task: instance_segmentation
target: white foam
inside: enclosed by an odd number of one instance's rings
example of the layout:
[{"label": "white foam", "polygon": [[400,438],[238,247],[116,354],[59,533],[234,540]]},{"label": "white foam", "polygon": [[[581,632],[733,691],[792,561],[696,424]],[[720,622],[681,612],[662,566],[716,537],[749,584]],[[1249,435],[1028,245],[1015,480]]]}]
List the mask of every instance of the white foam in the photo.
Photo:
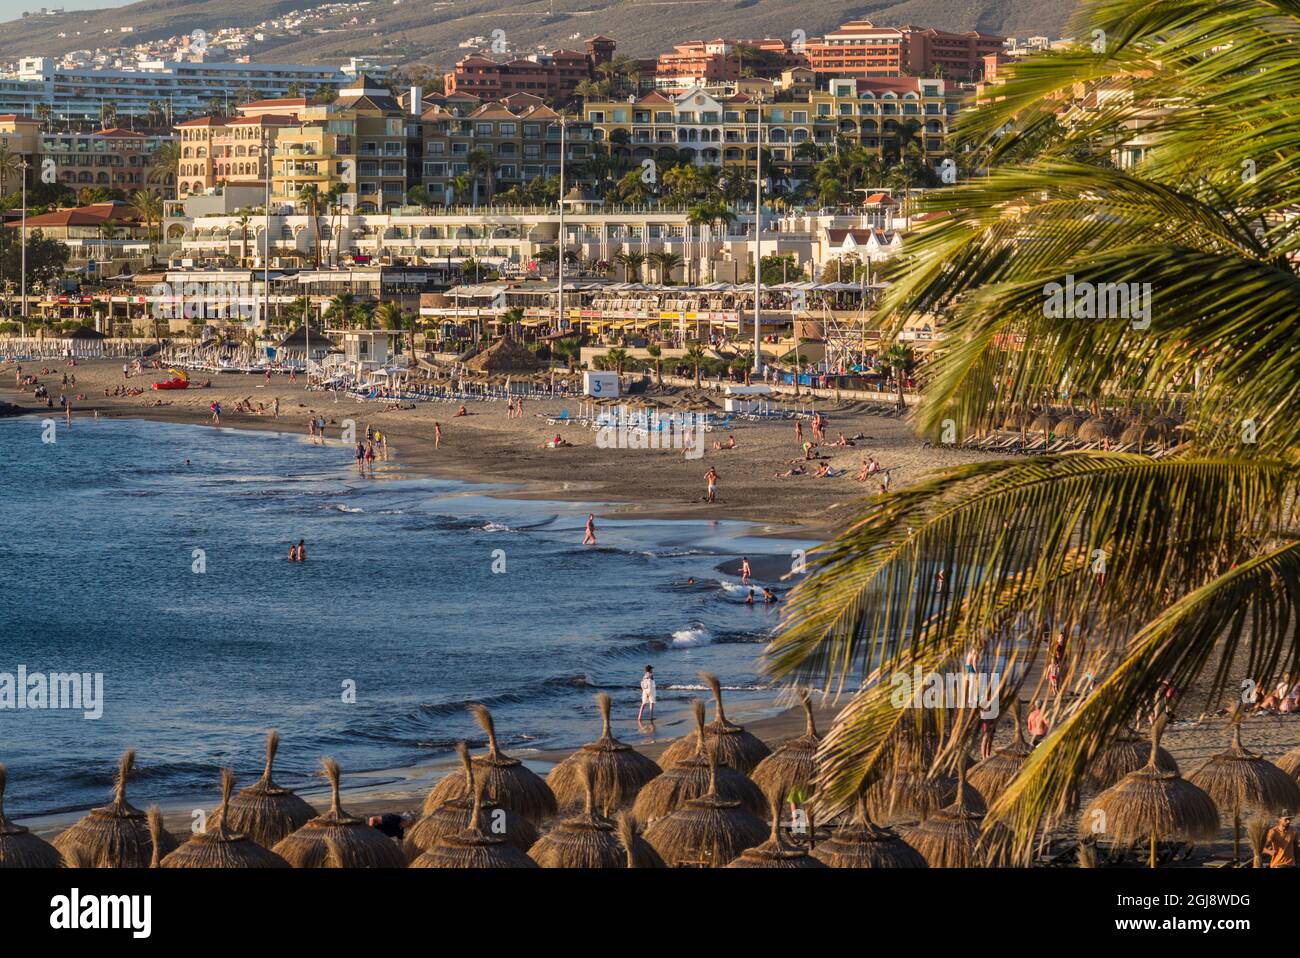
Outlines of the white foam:
[{"label": "white foam", "polygon": [[671,646],[679,648],[696,647],[711,644],[714,638],[711,632],[702,626],[694,626],[689,628],[676,631],[672,634]]},{"label": "white foam", "polygon": [[484,532],[508,532],[512,531],[508,525],[490,521],[481,527]]}]

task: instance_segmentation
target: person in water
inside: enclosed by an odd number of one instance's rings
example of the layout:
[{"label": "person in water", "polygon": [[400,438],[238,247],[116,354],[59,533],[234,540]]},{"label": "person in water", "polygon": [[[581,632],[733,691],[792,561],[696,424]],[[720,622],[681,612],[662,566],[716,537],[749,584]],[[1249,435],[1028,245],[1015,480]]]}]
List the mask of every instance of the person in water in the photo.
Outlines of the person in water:
[{"label": "person in water", "polygon": [[291,543],[288,550],[287,559],[289,562],[293,562],[297,561],[297,547],[295,544]]},{"label": "person in water", "polygon": [[597,543],[595,532],[594,514],[589,514],[586,523],[585,535],[582,545],[593,545]]},{"label": "person in water", "polygon": [[777,602],[778,600],[777,596],[768,588],[764,587],[762,590],[763,594],[763,600],[765,604],[772,604]]},{"label": "person in water", "polygon": [[740,569],[741,573],[741,583],[747,583],[751,576],[751,568],[749,563],[747,557],[742,557]]},{"label": "person in water", "polygon": [[297,555],[297,561],[301,562],[305,562],[307,558],[307,554],[305,544],[305,540],[300,539],[296,547]]},{"label": "person in water", "polygon": [[744,601],[744,604],[751,606],[754,604],[754,592],[753,588],[750,588]]},{"label": "person in water", "polygon": [[637,721],[641,722],[643,713],[649,706],[649,720],[653,723],[653,717],[656,698],[656,686],[652,666],[647,665],[640,683],[642,695],[641,706],[638,712]]}]

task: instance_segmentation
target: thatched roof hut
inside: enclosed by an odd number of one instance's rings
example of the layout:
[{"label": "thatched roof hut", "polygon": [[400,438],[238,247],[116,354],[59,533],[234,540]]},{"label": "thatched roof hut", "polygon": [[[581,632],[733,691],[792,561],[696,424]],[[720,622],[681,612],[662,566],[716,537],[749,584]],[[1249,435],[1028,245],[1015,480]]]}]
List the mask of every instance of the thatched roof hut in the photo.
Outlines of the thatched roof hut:
[{"label": "thatched roof hut", "polygon": [[745,850],[735,859],[728,864],[727,868],[763,868],[786,869],[827,868],[823,862],[809,855],[807,849],[786,845],[780,833],[780,818],[783,799],[773,791],[770,803],[770,834],[765,842]]},{"label": "thatched roof hut", "polygon": [[596,812],[595,796],[596,778],[595,766],[590,762],[580,767],[579,775],[583,785],[585,798],[584,811],[560,822],[537,842],[528,854],[541,868],[629,868],[629,856],[624,841],[630,841],[634,867],[663,867],[663,862],[648,844],[634,834],[620,839],[615,823]]},{"label": "thatched roof hut", "polygon": [[718,793],[725,799],[738,801],[748,811],[755,815],[766,807],[766,800],[761,790],[748,777],[726,765],[717,765],[711,774],[709,758],[706,753],[705,722],[705,709],[702,702],[694,699],[692,706],[696,727],[696,752],[691,758],[671,767],[645,785],[637,796],[632,811],[635,820],[646,825],[673,812],[688,800],[702,796],[708,791],[712,775]]},{"label": "thatched roof hut", "polygon": [[1300,746],[1296,746],[1279,758],[1275,764],[1283,771],[1294,779],[1300,776]]},{"label": "thatched roof hut", "polygon": [[[458,835],[466,830],[473,815],[476,802],[473,798],[461,797],[448,800],[426,814],[404,833],[403,850],[408,860],[412,860],[431,848],[442,838]],[[499,807],[495,803],[479,800],[480,815],[497,829],[497,834],[524,853],[539,839],[539,833],[535,825],[522,814]],[[464,774],[472,777],[472,763],[467,745],[462,741],[456,745]]]},{"label": "thatched roof hut", "polygon": [[928,866],[924,857],[892,830],[875,825],[871,820],[864,798],[859,798],[855,821],[844,824],[835,829],[828,840],[818,843],[811,853],[813,857],[834,868],[924,868]]},{"label": "thatched roof hut", "polygon": [[1019,714],[1019,702],[1012,705],[1012,716],[1014,735],[1011,743],[1005,747],[995,750],[994,754],[974,766],[970,771],[968,781],[986,800],[994,798],[1016,777],[1032,750],[1024,737]]},{"label": "thatched roof hut", "polygon": [[985,802],[976,790],[967,783],[964,765],[958,774],[957,793],[954,802],[939,810],[916,826],[902,829],[901,833],[908,844],[912,846],[932,868],[1004,867],[1010,863],[1010,832],[997,825],[986,834],[984,830]]},{"label": "thatched roof hut", "polygon": [[[491,713],[484,705],[474,704],[469,709],[488,736],[488,754],[474,757],[475,777],[483,784],[485,800],[506,809],[523,815],[536,825],[557,814],[556,798],[542,778],[523,765],[521,761],[507,755],[500,750]],[[463,769],[451,773],[432,788],[424,803],[423,810],[426,815],[443,803],[454,798],[470,797],[469,782]]]},{"label": "thatched roof hut", "polygon": [[[701,672],[700,677],[710,688],[715,704],[715,719],[704,727],[704,732],[707,748],[716,757],[717,761],[745,774],[749,773],[770,753],[770,749],[759,739],[741,726],[733,724],[726,719],[722,698],[720,681],[715,674]],[[671,744],[661,756],[661,767],[668,768],[695,755],[696,741],[695,735],[687,735]]]},{"label": "thatched roof hut", "polygon": [[957,781],[955,777],[939,772],[931,772],[929,765],[931,743],[906,746],[896,754],[893,767],[889,774],[872,782],[865,792],[866,807],[875,821],[920,820],[926,818],[953,802],[957,796]]},{"label": "thatched roof hut", "polygon": [[1149,839],[1149,867],[1156,867],[1157,841],[1163,837],[1196,840],[1213,838],[1219,827],[1218,812],[1210,795],[1172,771],[1162,768],[1158,763],[1159,738],[1167,719],[1161,715],[1153,727],[1151,748],[1147,764],[1125,776],[1120,782],[1098,795],[1084,811],[1079,821],[1080,836],[1084,838],[1104,838],[1121,845]]},{"label": "thatched roof hut", "polygon": [[4,799],[7,782],[7,767],[0,763],[0,869],[13,868],[61,868],[64,864],[62,856],[56,848],[5,816]]},{"label": "thatched roof hut", "polygon": [[278,732],[272,729],[267,735],[265,768],[262,775],[257,782],[240,790],[225,806],[215,811],[209,821],[209,830],[224,823],[231,831],[245,835],[268,849],[315,817],[317,813],[315,809],[292,791],[276,784],[272,777],[273,762],[280,742]]},{"label": "thatched roof hut", "polygon": [[816,729],[810,695],[805,691],[800,698],[806,721],[804,734],[783,744],[759,763],[752,772],[751,777],[765,795],[779,794],[783,799],[794,793],[802,794],[806,798],[811,798],[816,770],[816,753],[821,740]]},{"label": "thatched roof hut", "polygon": [[365,820],[348,815],[340,803],[340,767],[333,758],[324,758],[321,764],[331,787],[331,803],[327,811],[309,821],[275,845],[272,850],[296,868],[402,868],[407,863],[398,845],[368,824]]},{"label": "thatched roof hut", "polygon": [[541,368],[541,363],[535,354],[522,344],[511,339],[504,338],[497,341],[466,361],[465,366],[468,370],[492,373],[497,372],[530,372]]},{"label": "thatched roof hut", "polygon": [[1117,421],[1103,417],[1090,417],[1079,425],[1075,435],[1077,439],[1083,442],[1097,442],[1114,437],[1117,431]]},{"label": "thatched roof hut", "polygon": [[716,764],[711,764],[711,778],[709,790],[699,798],[689,800],[670,814],[654,821],[645,829],[644,838],[670,867],[724,867],[743,851],[764,841],[769,831],[764,822],[744,809],[740,802],[723,799],[716,790]]},{"label": "thatched roof hut", "polygon": [[[283,858],[244,835],[233,831],[226,823],[229,817],[224,814],[217,821],[209,820],[206,830],[193,836],[173,852],[160,859],[157,867],[166,868],[289,868],[289,863]],[[234,773],[229,769],[222,769],[222,797],[221,812],[227,812],[234,783]],[[161,822],[154,823],[159,816],[152,816],[150,820],[151,835],[155,828],[161,828]],[[155,841],[154,846],[161,844]]]},{"label": "thatched roof hut", "polygon": [[1240,861],[1241,816],[1244,810],[1275,812],[1300,808],[1300,786],[1284,771],[1261,756],[1250,752],[1241,745],[1240,714],[1233,724],[1230,747],[1224,752],[1214,755],[1188,776],[1188,781],[1208,794],[1220,811],[1233,814],[1234,861]]},{"label": "thatched roof hut", "polygon": [[[79,821],[54,839],[53,843],[69,867],[88,868],[143,868],[148,866],[152,857],[153,847],[145,813],[126,801],[126,784],[134,769],[136,756],[135,749],[128,749],[119,760],[113,800],[109,805],[94,809]],[[176,840],[164,831],[160,837],[164,855],[177,847]]]},{"label": "thatched roof hut", "polygon": [[[1095,788],[1103,790],[1117,783],[1128,774],[1141,768],[1147,763],[1151,753],[1151,741],[1135,735],[1125,735],[1100,753],[1090,766],[1087,773],[1087,781]],[[1162,769],[1177,774],[1181,771],[1174,757],[1161,747],[1156,748],[1156,766]]]},{"label": "thatched roof hut", "polygon": [[455,834],[442,836],[428,849],[411,862],[410,868],[537,868],[537,864],[522,851],[507,841],[503,835],[490,833],[482,828],[484,795],[486,791],[484,783],[475,773],[474,763],[470,761],[465,770],[467,785],[473,798],[473,805],[470,819],[465,830]]},{"label": "thatched roof hut", "polygon": [[583,746],[553,768],[546,781],[561,808],[570,808],[584,801],[583,766],[592,765],[595,770],[595,793],[598,806],[606,816],[614,809],[631,805],[640,789],[663,771],[654,761],[613,737],[611,729],[611,698],[602,691],[596,697],[602,720],[602,733],[599,739]]}]

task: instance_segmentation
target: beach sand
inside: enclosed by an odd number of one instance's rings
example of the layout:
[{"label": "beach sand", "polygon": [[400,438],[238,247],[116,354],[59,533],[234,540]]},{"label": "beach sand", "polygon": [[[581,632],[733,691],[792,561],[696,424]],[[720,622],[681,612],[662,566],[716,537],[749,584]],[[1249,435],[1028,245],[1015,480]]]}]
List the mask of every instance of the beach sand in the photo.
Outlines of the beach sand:
[{"label": "beach sand", "polygon": [[[197,424],[211,423],[209,404],[216,399],[223,407],[221,426],[306,434],[308,417],[324,415],[335,438],[344,419],[354,419],[360,436],[368,423],[385,432],[400,473],[512,484],[505,496],[610,503],[603,513],[671,518],[727,518],[748,520],[771,535],[801,532],[819,538],[829,537],[854,519],[866,498],[877,491],[851,479],[773,478],[800,454],[791,421],[736,424],[737,449],[705,452],[701,459],[684,459],[680,451],[598,448],[594,431],[575,425],[550,426],[544,417],[576,412],[579,399],[527,401],[523,419],[509,418],[502,402],[468,402],[469,415],[455,419],[456,405],[438,402],[387,412],[381,404],[307,391],[301,381],[291,385],[287,376],[213,375],[211,387],[156,393],[147,384],[169,377],[161,369],[123,380],[120,361],[83,361],[71,369],[58,360],[24,364],[46,382],[57,404],[52,412],[14,388],[13,364],[0,364],[0,400],[62,420],[57,401],[62,373],[76,373],[74,415],[78,421],[98,415]],[[822,448],[836,469],[854,473],[864,456],[873,456],[901,488],[938,468],[989,457],[984,453],[922,447],[905,421],[863,413],[853,405],[816,407],[829,415],[828,436],[865,434],[867,439],[848,449]],[[444,758],[426,765],[346,775],[346,806],[355,814],[417,810],[428,787],[454,765],[454,759]],[[1193,689],[1184,699],[1162,742],[1187,774],[1228,743],[1227,721],[1212,714],[1223,701],[1206,706],[1203,690]],[[1300,742],[1300,715],[1260,715],[1245,719],[1242,739],[1251,750],[1274,759]],[[796,707],[774,716],[750,718],[733,715],[772,746],[803,733],[803,713]],[[52,835],[80,816],[67,814],[27,822],[36,831]],[[521,752],[517,754],[542,774],[566,752]],[[279,398],[280,417],[234,412],[235,403],[246,398],[269,408]],[[712,465],[721,476],[718,504],[705,503],[703,473]],[[188,831],[191,808],[167,806],[168,826]],[[147,389],[140,397],[106,398],[102,393],[124,383]],[[635,726],[616,717],[615,734],[636,742]],[[667,739],[637,746],[653,758],[667,746]],[[558,432],[572,448],[544,449],[542,444]],[[434,449],[434,421],[443,426],[442,448]],[[818,721],[824,732],[835,710],[823,708]],[[303,791],[318,806],[325,789]],[[1231,847],[1225,840],[1212,849],[1220,859]],[[708,438],[725,440],[727,434],[714,431]],[[1004,725],[998,741],[1010,736]]]}]

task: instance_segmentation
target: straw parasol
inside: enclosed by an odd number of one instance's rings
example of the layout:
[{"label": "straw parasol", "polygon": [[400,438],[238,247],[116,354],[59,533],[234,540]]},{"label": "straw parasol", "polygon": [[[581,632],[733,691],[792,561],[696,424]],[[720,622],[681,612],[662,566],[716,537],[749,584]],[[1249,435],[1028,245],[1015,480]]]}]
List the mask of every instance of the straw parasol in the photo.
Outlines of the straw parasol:
[{"label": "straw parasol", "polygon": [[1045,410],[1034,418],[1028,427],[1030,431],[1046,433],[1051,433],[1055,428],[1060,420],[1049,410]]},{"label": "straw parasol", "polygon": [[839,826],[826,841],[819,843],[811,853],[813,857],[834,868],[928,868],[925,858],[892,830],[875,825],[870,818],[865,798],[859,797],[855,822]]},{"label": "straw parasol", "polygon": [[1024,738],[1017,701],[1012,706],[1013,723],[1015,732],[1013,740],[1007,747],[996,750],[993,755],[977,764],[970,770],[969,783],[986,799],[996,796],[1016,777],[1032,750]]},{"label": "straw parasol", "polygon": [[910,747],[898,755],[892,774],[872,782],[865,794],[868,809],[874,818],[885,821],[900,818],[924,819],[955,800],[957,793],[957,780],[949,775],[938,773],[931,774],[928,768],[927,746],[923,745],[918,748]]},{"label": "straw parasol", "polygon": [[[474,812],[475,801],[464,796],[446,802],[426,814],[404,834],[403,849],[409,861],[431,848],[442,838],[459,834],[467,829]],[[525,853],[537,841],[539,834],[533,823],[517,812],[510,812],[491,802],[481,802],[481,817],[504,830],[498,832],[506,841]],[[471,774],[471,759],[467,745],[462,742],[456,745],[465,774]]]},{"label": "straw parasol", "polygon": [[278,731],[270,730],[267,735],[265,769],[258,781],[242,789],[230,799],[229,804],[215,811],[209,822],[209,829],[224,823],[233,831],[247,836],[266,848],[270,848],[316,816],[316,810],[292,791],[276,784],[272,778],[272,770],[279,743]]},{"label": "straw parasol", "polygon": [[[1126,735],[1102,752],[1092,763],[1087,773],[1087,782],[1101,791],[1119,782],[1126,775],[1141,768],[1146,764],[1151,752],[1149,741],[1135,735]],[[1156,747],[1156,766],[1162,769],[1178,774],[1180,770],[1176,760],[1162,747]]]},{"label": "straw parasol", "polygon": [[[529,857],[543,868],[628,868],[629,855],[615,823],[595,812],[596,768],[589,762],[580,767],[579,774],[585,797],[584,811],[559,823],[529,850]],[[663,863],[651,847],[633,833],[630,837],[632,858],[638,864],[634,867],[662,867]]]},{"label": "straw parasol", "polygon": [[717,792],[716,761],[710,755],[710,782],[708,791],[699,798],[687,800],[682,806],[665,817],[657,819],[645,828],[644,838],[670,867],[723,867],[745,850],[764,841],[769,830],[763,821],[744,809],[740,802],[723,799]]},{"label": "straw parasol", "polygon": [[1075,436],[1084,420],[1083,416],[1075,412],[1071,412],[1064,416],[1055,426],[1055,433],[1058,437],[1067,438]]},{"label": "straw parasol", "polygon": [[[715,755],[718,761],[746,774],[753,770],[770,753],[770,749],[757,737],[726,719],[722,699],[720,682],[715,674],[702,672],[699,677],[709,686],[714,699],[716,715],[714,720],[704,727],[704,733],[710,752]],[[667,768],[694,756],[697,738],[687,735],[671,744],[660,757],[662,766]]]},{"label": "straw parasol", "polygon": [[1241,745],[1240,712],[1233,723],[1230,747],[1226,751],[1216,754],[1188,776],[1188,781],[1208,794],[1218,808],[1225,813],[1231,811],[1233,818],[1233,861],[1240,861],[1241,813],[1245,809],[1279,812],[1300,806],[1300,787],[1287,773],[1261,756],[1248,751]]},{"label": "straw parasol", "polygon": [[611,698],[602,691],[596,697],[602,718],[603,730],[599,739],[585,745],[553,768],[546,780],[560,807],[571,807],[583,801],[584,788],[582,768],[587,765],[595,766],[595,797],[604,813],[631,804],[642,787],[662,772],[658,764],[613,737],[611,731]]},{"label": "straw parasol", "polygon": [[1300,776],[1300,746],[1293,748],[1280,757],[1275,764],[1283,771],[1294,779]]},{"label": "straw parasol", "polygon": [[780,819],[782,800],[779,794],[772,792],[770,803],[770,832],[767,840],[761,844],[745,850],[735,859],[728,864],[727,868],[767,868],[786,869],[827,868],[823,862],[809,855],[806,849],[788,847],[780,835]]},{"label": "straw parasol", "polygon": [[[692,706],[696,727],[696,752],[691,758],[671,767],[644,786],[637,797],[632,810],[634,818],[639,822],[646,825],[673,812],[688,800],[702,796],[710,786],[710,764],[706,755],[704,729],[705,709],[702,701],[694,700]],[[761,790],[748,777],[726,765],[718,765],[715,774],[717,791],[724,798],[740,802],[744,808],[755,814],[766,808],[766,800]]]},{"label": "straw parasol", "polygon": [[27,828],[9,820],[4,813],[4,794],[7,781],[7,767],[0,763],[0,869],[11,868],[62,868],[64,863],[62,857],[56,848],[30,832]]},{"label": "straw parasol", "polygon": [[1153,725],[1151,749],[1147,763],[1095,798],[1079,819],[1080,837],[1104,837],[1115,843],[1129,844],[1142,839],[1149,839],[1149,867],[1156,868],[1156,851],[1158,838],[1212,839],[1219,829],[1218,812],[1210,795],[1175,772],[1158,765],[1159,739],[1168,718],[1161,715]]},{"label": "straw parasol", "polygon": [[331,804],[326,812],[312,819],[276,844],[272,850],[296,868],[402,868],[406,862],[399,846],[368,824],[365,820],[348,815],[340,804],[340,768],[335,760],[328,757],[322,760],[322,767],[331,787]]},{"label": "straw parasol", "polygon": [[[196,834],[174,851],[159,860],[158,867],[165,868],[286,868],[291,867],[285,859],[260,845],[247,836],[236,832],[227,824],[228,816],[224,814],[228,809],[235,779],[231,769],[222,769],[222,816],[218,819],[209,820],[206,830]],[[150,818],[151,831],[155,822]]]},{"label": "straw parasol", "polygon": [[810,695],[804,691],[799,699],[806,716],[806,729],[803,735],[783,744],[761,761],[751,774],[751,778],[765,795],[777,794],[784,797],[796,791],[811,795],[816,769],[816,754],[820,741],[815,725]]},{"label": "straw parasol", "polygon": [[931,868],[1005,867],[1009,862],[1010,834],[1003,826],[997,825],[987,835],[983,834],[985,804],[982,797],[966,780],[964,751],[957,779],[957,791],[955,801],[934,813],[916,826],[901,829],[903,837],[925,860]]},{"label": "straw parasol", "polygon": [[473,797],[471,816],[465,829],[457,833],[442,836],[429,848],[411,862],[410,868],[537,868],[537,864],[522,851],[509,842],[503,835],[484,831],[481,825],[484,799],[486,788],[482,777],[476,776],[473,761],[465,766],[466,783]]},{"label": "straw parasol", "polygon": [[[129,804],[126,799],[126,784],[134,768],[136,753],[134,749],[128,749],[119,760],[113,800],[109,805],[94,809],[79,821],[54,839],[53,843],[69,867],[90,868],[142,868],[148,866],[152,855],[152,845],[145,813]],[[162,853],[167,854],[178,846],[176,840],[165,831],[161,833]]]},{"label": "straw parasol", "polygon": [[[481,780],[485,791],[485,799],[509,811],[517,812],[537,824],[557,814],[557,801],[546,782],[516,759],[500,751],[491,712],[482,704],[474,704],[469,709],[488,736],[489,750],[487,754],[473,758],[477,778]],[[426,814],[452,798],[470,797],[471,793],[464,770],[456,770],[432,788],[424,803],[423,810]]]},{"label": "straw parasol", "polygon": [[1098,442],[1112,437],[1115,430],[1115,425],[1113,421],[1100,417],[1090,417],[1082,422],[1077,429],[1075,435],[1077,439],[1083,442]]}]

